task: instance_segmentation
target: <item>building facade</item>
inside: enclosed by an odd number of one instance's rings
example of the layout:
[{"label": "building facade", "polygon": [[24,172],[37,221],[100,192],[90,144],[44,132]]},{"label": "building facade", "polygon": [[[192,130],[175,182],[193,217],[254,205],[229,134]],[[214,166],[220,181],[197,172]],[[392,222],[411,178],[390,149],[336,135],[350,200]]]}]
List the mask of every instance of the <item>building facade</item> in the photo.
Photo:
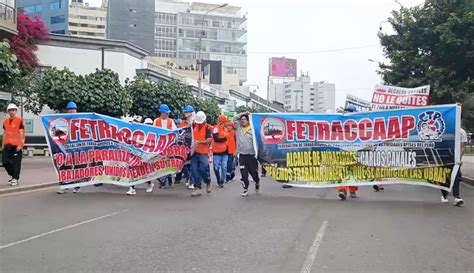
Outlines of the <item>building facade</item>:
[{"label": "building facade", "polygon": [[8,38],[12,36],[17,34],[16,13],[16,9],[15,0],[0,0],[0,41],[4,38]]},{"label": "building facade", "polygon": [[[150,51],[150,53],[158,57],[167,58],[174,63],[182,63],[187,62],[195,67],[201,50],[203,60],[222,61],[222,74],[234,74],[239,76],[239,83],[247,81],[247,55],[246,51],[247,39],[246,18],[241,13],[241,8],[233,6],[218,7],[219,5],[200,3],[190,3],[165,0],[144,0],[139,2],[128,0],[115,0],[108,2],[108,38],[113,39],[127,40],[137,44]],[[136,39],[134,35],[139,34],[148,37],[144,39]],[[135,21],[135,15],[139,20]],[[141,4],[145,7],[140,8]],[[154,13],[150,14],[151,9]]]},{"label": "building facade", "polygon": [[317,82],[311,83],[311,78],[307,75],[302,75],[295,81],[280,83],[269,82],[269,91],[270,101],[278,102],[283,104],[286,111],[293,112],[316,113],[320,113],[335,112],[335,84],[331,83]]},{"label": "building facade", "polygon": [[70,6],[68,0],[17,0],[17,7],[18,12],[23,12],[31,17],[40,16],[50,33],[68,35],[82,37],[101,38],[105,38],[106,28],[106,9],[100,8],[90,7],[81,0],[73,0]]}]

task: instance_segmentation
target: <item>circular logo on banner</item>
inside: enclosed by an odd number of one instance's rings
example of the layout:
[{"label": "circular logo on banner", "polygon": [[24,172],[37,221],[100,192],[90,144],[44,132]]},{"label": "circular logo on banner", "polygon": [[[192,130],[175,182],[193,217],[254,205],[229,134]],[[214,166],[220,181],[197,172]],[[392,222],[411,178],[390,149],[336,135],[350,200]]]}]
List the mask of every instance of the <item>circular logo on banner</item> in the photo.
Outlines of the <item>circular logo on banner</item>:
[{"label": "circular logo on banner", "polygon": [[58,118],[60,119],[54,119],[50,122],[49,131],[50,137],[55,141],[63,143],[63,144],[67,142],[68,138],[69,124],[67,120],[62,118]]},{"label": "circular logo on banner", "polygon": [[444,133],[445,129],[445,123],[440,112],[434,111],[427,111],[422,113],[418,116],[419,120],[417,124],[417,129],[420,140],[431,141],[441,141],[441,137]]},{"label": "circular logo on banner", "polygon": [[284,142],[285,137],[286,133],[286,130],[284,121],[278,118],[277,118],[269,117],[271,118],[266,118],[262,120],[261,125],[261,136],[262,138],[264,143],[271,144],[276,144]]}]

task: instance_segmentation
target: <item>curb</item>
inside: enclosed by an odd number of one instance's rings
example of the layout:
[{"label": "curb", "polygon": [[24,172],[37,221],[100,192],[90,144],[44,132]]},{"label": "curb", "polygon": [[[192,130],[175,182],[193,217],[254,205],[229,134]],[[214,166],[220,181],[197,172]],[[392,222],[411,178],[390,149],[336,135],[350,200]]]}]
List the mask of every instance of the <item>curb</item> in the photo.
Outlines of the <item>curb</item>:
[{"label": "curb", "polygon": [[12,186],[8,188],[4,189],[0,189],[0,196],[6,194],[21,192],[33,190],[38,189],[46,188],[58,185],[58,182],[48,182],[46,183],[39,184],[24,186]]},{"label": "curb", "polygon": [[462,182],[467,184],[471,186],[474,186],[474,178],[470,177],[467,177],[463,176],[462,178]]}]

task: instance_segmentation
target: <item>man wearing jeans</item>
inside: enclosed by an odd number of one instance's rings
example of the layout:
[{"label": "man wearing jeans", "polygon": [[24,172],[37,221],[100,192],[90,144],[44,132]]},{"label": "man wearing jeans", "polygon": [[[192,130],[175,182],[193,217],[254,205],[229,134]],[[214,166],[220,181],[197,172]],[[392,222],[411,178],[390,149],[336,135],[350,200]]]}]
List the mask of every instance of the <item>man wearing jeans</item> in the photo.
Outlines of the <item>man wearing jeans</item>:
[{"label": "man wearing jeans", "polygon": [[213,166],[215,174],[217,179],[217,183],[220,188],[223,188],[226,179],[227,169],[228,154],[227,153],[227,138],[226,133],[224,128],[227,118],[224,114],[218,117],[218,123],[213,129],[212,149],[213,157]]},{"label": "man wearing jeans", "polygon": [[206,116],[204,112],[200,111],[196,114],[195,123],[193,127],[193,131],[195,151],[191,159],[192,180],[194,184],[194,189],[191,195],[193,197],[201,196],[201,180],[206,184],[206,192],[209,193],[211,192],[210,176],[208,155],[209,153],[209,146],[211,142],[212,138],[211,131],[209,126],[206,122]]},{"label": "man wearing jeans", "polygon": [[255,190],[257,194],[259,191],[259,183],[260,181],[258,173],[258,162],[256,158],[256,155],[253,142],[253,135],[251,127],[249,121],[249,113],[245,113],[235,116],[235,122],[237,129],[236,135],[238,151],[239,155],[239,165],[244,185],[244,192],[240,195],[244,197],[248,196],[249,179],[248,177],[250,173],[255,183]]},{"label": "man wearing jeans", "polygon": [[[460,183],[462,175],[460,169],[462,165],[462,158],[465,152],[465,149],[468,142],[467,135],[466,131],[464,129],[460,128],[460,140],[461,144],[460,157],[461,162],[460,163],[459,169],[456,175],[455,180],[453,184],[452,191],[454,199],[453,204],[456,206],[462,206],[464,202],[462,198],[460,196]],[[448,192],[444,190],[442,190],[441,202],[445,203],[449,203],[448,196]]]}]

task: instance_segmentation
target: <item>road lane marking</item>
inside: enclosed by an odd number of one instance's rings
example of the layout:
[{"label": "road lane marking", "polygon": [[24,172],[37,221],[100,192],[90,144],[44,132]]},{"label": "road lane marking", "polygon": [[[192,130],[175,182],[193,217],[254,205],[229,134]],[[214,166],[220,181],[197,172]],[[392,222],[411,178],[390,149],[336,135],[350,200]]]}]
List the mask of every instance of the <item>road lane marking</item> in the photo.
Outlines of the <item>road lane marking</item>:
[{"label": "road lane marking", "polygon": [[57,186],[50,186],[52,187],[47,187],[36,189],[22,191],[7,193],[4,194],[0,193],[0,198],[25,194],[42,191],[53,189],[57,188]]},{"label": "road lane marking", "polygon": [[301,272],[302,273],[310,273],[312,265],[313,265],[317,255],[318,250],[322,242],[323,237],[328,224],[328,220],[324,220],[318,232],[317,233],[312,245],[308,252],[308,253],[302,267]]},{"label": "road lane marking", "polygon": [[77,223],[60,228],[43,233],[30,237],[25,239],[0,246],[0,250],[17,245],[46,236],[54,233],[69,229],[85,224],[100,220],[109,217],[128,211],[128,209],[123,210],[115,212],[101,216],[97,217]]}]

